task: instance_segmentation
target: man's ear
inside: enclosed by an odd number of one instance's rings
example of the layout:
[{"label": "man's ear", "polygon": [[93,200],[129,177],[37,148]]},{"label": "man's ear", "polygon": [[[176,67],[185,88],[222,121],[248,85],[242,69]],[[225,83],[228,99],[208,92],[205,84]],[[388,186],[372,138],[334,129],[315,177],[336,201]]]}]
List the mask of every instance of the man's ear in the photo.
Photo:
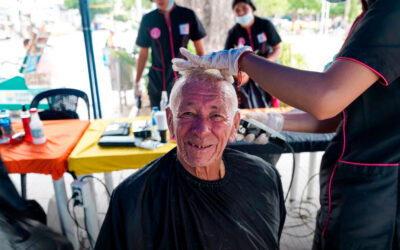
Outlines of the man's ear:
[{"label": "man's ear", "polygon": [[169,133],[170,138],[175,138],[173,124],[173,116],[172,111],[169,106],[168,108],[167,106],[166,111],[167,121],[168,125]]},{"label": "man's ear", "polygon": [[240,112],[238,111],[236,111],[233,121],[232,131],[231,129],[230,133],[229,138],[228,137],[229,142],[234,142],[236,134],[237,133],[240,122]]}]

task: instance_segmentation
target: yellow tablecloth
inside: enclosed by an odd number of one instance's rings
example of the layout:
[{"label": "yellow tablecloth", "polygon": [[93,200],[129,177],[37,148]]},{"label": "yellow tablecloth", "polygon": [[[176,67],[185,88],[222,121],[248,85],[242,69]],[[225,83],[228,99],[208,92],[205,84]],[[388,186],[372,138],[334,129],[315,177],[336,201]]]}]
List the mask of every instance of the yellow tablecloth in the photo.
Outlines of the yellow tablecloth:
[{"label": "yellow tablecloth", "polygon": [[102,119],[93,121],[80,140],[68,158],[68,169],[78,175],[82,175],[103,172],[108,172],[126,169],[137,169],[142,167],[153,160],[163,155],[168,152],[176,146],[175,142],[168,143],[155,150],[149,150],[132,147],[100,147],[97,143],[108,123],[115,122],[131,122],[135,119],[149,119],[149,117],[139,117],[137,118],[122,118],[110,120],[102,120]]}]

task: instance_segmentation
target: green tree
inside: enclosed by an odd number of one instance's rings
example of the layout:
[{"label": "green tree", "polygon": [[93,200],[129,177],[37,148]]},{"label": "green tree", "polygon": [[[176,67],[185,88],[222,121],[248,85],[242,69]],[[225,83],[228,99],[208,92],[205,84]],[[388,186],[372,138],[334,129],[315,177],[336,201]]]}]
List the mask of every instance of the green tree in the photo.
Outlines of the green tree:
[{"label": "green tree", "polygon": [[350,1],[350,8],[348,16],[348,20],[351,22],[353,22],[356,18],[357,16],[361,14],[362,10],[362,7],[360,1],[356,0],[348,0],[346,1]]},{"label": "green tree", "polygon": [[282,15],[286,14],[288,10],[288,5],[287,0],[271,0],[267,1],[263,0],[254,0],[257,10],[256,14],[259,16],[263,16],[263,17],[267,16]]},{"label": "green tree", "polygon": [[287,0],[288,4],[289,11],[293,13],[298,13],[301,11],[305,14],[319,13],[321,9],[321,1],[319,0]]},{"label": "green tree", "polygon": [[332,4],[330,6],[330,16],[339,16],[344,15],[345,11],[345,2],[340,2],[342,3],[338,3]]},{"label": "green tree", "polygon": [[[110,13],[112,11],[114,4],[114,0],[89,0],[90,14],[92,21],[96,14]],[[64,0],[64,7],[68,9],[79,9],[79,0]]]},{"label": "green tree", "polygon": [[[135,5],[136,1],[137,0],[122,0],[123,6],[128,10],[130,9]],[[148,9],[152,8],[151,7],[151,5],[152,1],[148,0],[141,0],[142,2],[142,7]]]}]

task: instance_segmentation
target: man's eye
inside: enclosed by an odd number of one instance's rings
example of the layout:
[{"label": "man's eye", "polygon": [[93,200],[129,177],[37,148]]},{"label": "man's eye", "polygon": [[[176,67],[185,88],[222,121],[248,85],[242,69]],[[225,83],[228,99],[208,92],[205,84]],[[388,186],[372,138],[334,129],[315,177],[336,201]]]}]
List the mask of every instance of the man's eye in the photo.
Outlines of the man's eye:
[{"label": "man's eye", "polygon": [[185,118],[192,117],[194,114],[191,112],[185,112],[180,115],[181,118]]},{"label": "man's eye", "polygon": [[224,116],[220,114],[214,114],[210,117],[214,120],[218,120],[216,121],[224,120]]}]

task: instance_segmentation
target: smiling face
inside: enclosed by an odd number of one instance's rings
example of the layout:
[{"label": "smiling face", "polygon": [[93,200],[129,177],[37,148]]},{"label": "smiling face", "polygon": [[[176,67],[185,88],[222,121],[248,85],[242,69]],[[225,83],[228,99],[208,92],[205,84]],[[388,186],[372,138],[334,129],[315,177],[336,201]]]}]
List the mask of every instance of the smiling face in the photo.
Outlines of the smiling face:
[{"label": "smiling face", "polygon": [[193,173],[193,168],[204,168],[219,169],[222,159],[222,155],[228,140],[233,141],[240,121],[240,116],[236,109],[237,105],[237,97],[232,85],[222,80],[209,83],[206,78],[200,79],[196,76],[188,78],[181,86],[173,86],[181,89],[176,91],[176,95],[171,94],[171,108],[167,108],[167,115],[168,123],[171,135],[176,137],[177,145],[177,156],[181,163],[189,172]]}]

